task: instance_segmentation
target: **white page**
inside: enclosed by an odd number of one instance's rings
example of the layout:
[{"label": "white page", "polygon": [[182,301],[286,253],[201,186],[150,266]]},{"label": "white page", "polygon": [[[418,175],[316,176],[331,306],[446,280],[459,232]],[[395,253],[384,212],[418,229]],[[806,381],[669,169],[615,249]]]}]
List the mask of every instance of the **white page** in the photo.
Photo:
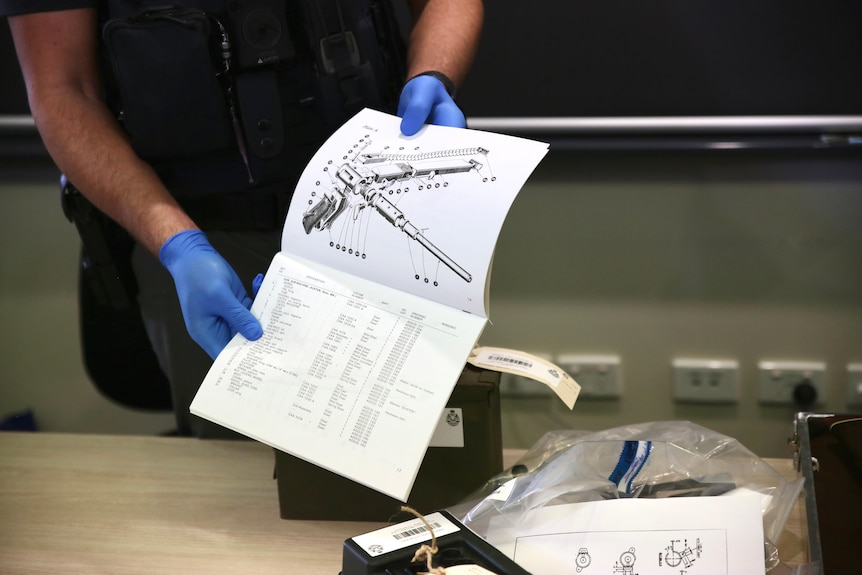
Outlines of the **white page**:
[{"label": "white page", "polygon": [[[283,231],[281,252],[275,256],[251,309],[265,330],[262,339],[250,343],[238,334],[216,359],[193,401],[190,412],[406,502],[432,435],[470,353],[487,323],[486,288],[494,246],[505,216],[524,181],[547,152],[546,144],[503,135],[427,125],[413,138],[401,136],[397,117],[365,109],[339,129],[315,155],[297,186]],[[343,202],[344,210],[326,211],[325,195]],[[381,174],[400,175],[381,179]]]},{"label": "white page", "polygon": [[406,293],[385,289],[374,283],[280,253],[274,259],[251,309],[265,330],[261,339],[251,342],[237,335],[214,363],[190,408],[193,413],[406,502],[432,435],[470,352],[487,320]]},{"label": "white page", "polygon": [[[400,134],[400,118],[365,108],[345,124],[318,151],[307,166],[297,186],[283,230],[281,250],[347,272],[475,314],[487,316],[486,288],[494,249],[504,219],[523,184],[547,152],[548,144],[484,131],[426,125],[412,138]],[[303,216],[331,198],[342,199],[343,210],[326,227],[322,221],[306,233]],[[460,272],[461,276],[408,234],[411,224]],[[382,215],[381,210],[404,215],[399,228]],[[345,185],[345,174],[366,179],[370,184]]]},{"label": "white page", "polygon": [[677,574],[728,575],[763,573],[765,568],[761,502],[761,496],[754,492],[744,492],[733,496],[669,498],[661,499],[623,499],[551,506],[529,512],[517,526],[510,525],[504,517],[493,517],[487,540],[534,575],[558,575],[562,573],[609,573],[625,575]]}]

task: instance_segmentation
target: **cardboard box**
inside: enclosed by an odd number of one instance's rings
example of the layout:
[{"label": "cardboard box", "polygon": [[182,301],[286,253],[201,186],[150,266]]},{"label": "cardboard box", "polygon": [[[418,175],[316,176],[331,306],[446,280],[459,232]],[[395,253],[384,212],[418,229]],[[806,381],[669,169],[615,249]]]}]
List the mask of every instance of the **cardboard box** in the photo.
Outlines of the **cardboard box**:
[{"label": "cardboard box", "polygon": [[[464,432],[464,447],[429,447],[419,471],[407,504],[424,514],[454,505],[470,494],[503,469],[501,421],[499,389],[500,373],[478,368],[467,364],[447,404],[447,409],[460,409]],[[388,522],[398,513],[402,502],[276,449],[275,454],[280,516],[285,519],[339,520]]]}]

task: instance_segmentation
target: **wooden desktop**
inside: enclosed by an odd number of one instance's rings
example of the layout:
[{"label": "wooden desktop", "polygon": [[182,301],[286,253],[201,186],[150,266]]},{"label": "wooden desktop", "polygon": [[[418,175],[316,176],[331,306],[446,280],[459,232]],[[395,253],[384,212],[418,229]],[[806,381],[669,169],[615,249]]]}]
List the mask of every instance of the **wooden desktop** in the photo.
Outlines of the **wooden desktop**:
[{"label": "wooden desktop", "polygon": [[[273,475],[273,450],[257,442],[201,440],[189,438],[8,432],[0,433],[0,574],[27,575],[44,573],[126,575],[159,574],[271,574],[336,575],[340,572],[342,545],[347,538],[384,526],[380,523],[282,520],[279,515],[277,488]],[[778,545],[782,562],[791,565],[806,562],[807,552],[803,500],[799,498]],[[797,478],[790,459],[766,460],[788,478]],[[505,466],[513,465],[524,451],[505,450]]]}]

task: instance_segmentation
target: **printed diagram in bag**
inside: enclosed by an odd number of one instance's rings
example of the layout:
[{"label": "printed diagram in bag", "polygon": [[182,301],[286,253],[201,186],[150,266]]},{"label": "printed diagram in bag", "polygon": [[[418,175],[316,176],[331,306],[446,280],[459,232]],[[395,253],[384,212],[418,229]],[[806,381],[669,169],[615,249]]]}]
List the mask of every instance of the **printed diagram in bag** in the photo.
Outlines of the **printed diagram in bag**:
[{"label": "printed diagram in bag", "polygon": [[728,575],[728,554],[714,553],[707,559],[703,549],[727,549],[727,533],[724,529],[701,530],[625,530],[603,531],[592,530],[567,532],[554,529],[551,533],[521,536],[516,538],[512,556],[524,568],[537,575],[550,575],[563,572],[592,575]]},{"label": "printed diagram in bag", "polygon": [[[659,557],[659,566],[663,564],[672,567],[682,567],[686,569],[692,566],[701,556],[703,549],[700,538],[695,538],[692,546],[687,539],[680,540],[678,539],[672,540],[665,550]],[[681,571],[682,574],[687,571]]]},{"label": "printed diagram in bag", "polygon": [[621,553],[618,561],[614,564],[613,571],[614,574],[625,575],[638,575],[634,572],[634,568],[637,558],[634,547],[632,547]]},{"label": "printed diagram in bag", "polygon": [[579,548],[579,550],[575,559],[576,571],[579,573],[590,565],[591,561],[591,557],[587,548]]},{"label": "printed diagram in bag", "polygon": [[[674,569],[673,573],[680,575],[687,575],[688,571],[700,557],[703,549],[700,538],[695,538],[693,546],[687,539],[674,539],[658,554],[658,567],[663,566]],[[637,552],[635,547],[629,547],[620,553],[618,558],[614,562],[611,570],[614,575],[639,575],[635,570],[637,559]],[[585,571],[592,564],[592,557],[587,547],[580,547],[575,557],[575,568],[578,573]]]},{"label": "printed diagram in bag", "polygon": [[763,542],[762,499],[759,493],[745,490],[730,497],[625,498],[554,505],[534,509],[521,516],[500,514],[490,517],[486,540],[509,556],[527,571],[536,575],[553,575],[576,572],[580,575],[732,575],[743,573],[763,572]]},{"label": "printed diagram in bag", "polygon": [[[327,234],[330,247],[347,255],[361,259],[371,257],[374,243],[396,241],[391,234],[392,230],[403,236],[414,279],[437,287],[442,264],[467,283],[472,282],[473,274],[458,263],[457,247],[451,246],[440,247],[449,235],[445,229],[423,227],[422,213],[412,213],[406,206],[403,210],[399,205],[412,194],[432,194],[444,192],[455,178],[471,178],[470,186],[496,181],[488,163],[489,150],[481,147],[427,150],[417,147],[383,145],[376,148],[369,132],[354,144],[351,150],[338,159],[329,159],[320,171],[309,194],[308,206],[302,217],[302,224],[306,234],[321,232]],[[453,202],[452,212],[460,207]]]}]

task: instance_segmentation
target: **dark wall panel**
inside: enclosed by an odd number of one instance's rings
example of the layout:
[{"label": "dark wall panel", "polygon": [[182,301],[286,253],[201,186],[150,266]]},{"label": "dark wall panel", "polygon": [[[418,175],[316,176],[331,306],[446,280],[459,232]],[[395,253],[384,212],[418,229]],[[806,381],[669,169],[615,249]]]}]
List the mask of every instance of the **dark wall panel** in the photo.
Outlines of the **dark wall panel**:
[{"label": "dark wall panel", "polygon": [[482,43],[472,72],[459,97],[469,116],[533,117],[554,116],[579,117],[773,115],[862,115],[862,2],[855,0],[604,0],[597,2],[542,0],[486,0],[486,21]]},{"label": "dark wall panel", "polygon": [[[535,117],[552,116],[589,117],[767,115],[860,115],[862,109],[862,2],[855,0],[603,0],[597,2],[542,0],[486,0],[486,21],[480,50],[471,74],[458,99],[469,116]],[[24,88],[6,21],[0,23],[0,115],[28,113]]]},{"label": "dark wall panel", "polygon": [[25,88],[16,56],[7,21],[3,18],[0,22],[0,80],[0,115],[25,115],[29,114]]}]

